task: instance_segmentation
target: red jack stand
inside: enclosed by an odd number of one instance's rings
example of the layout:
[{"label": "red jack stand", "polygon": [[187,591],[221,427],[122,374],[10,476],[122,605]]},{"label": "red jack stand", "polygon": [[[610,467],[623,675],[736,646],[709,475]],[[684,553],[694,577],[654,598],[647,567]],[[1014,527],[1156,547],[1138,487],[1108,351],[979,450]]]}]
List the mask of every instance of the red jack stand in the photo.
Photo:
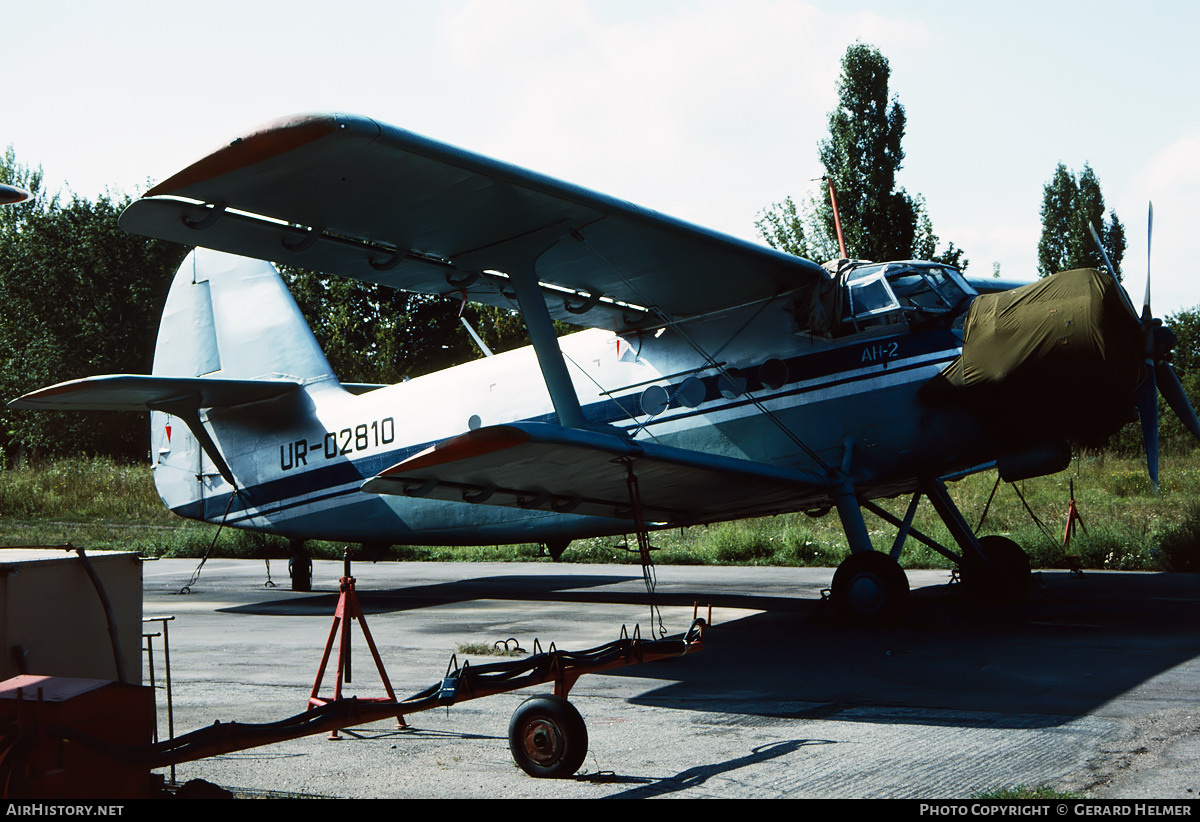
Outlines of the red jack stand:
[{"label": "red jack stand", "polygon": [[1087,533],[1086,527],[1082,517],[1078,512],[1074,498],[1073,483],[1072,479],[1069,486],[1070,488],[1070,498],[1068,514],[1068,518],[1064,532],[1063,542],[1064,546],[1068,545],[1075,532],[1075,527],[1077,523]]},{"label": "red jack stand", "polygon": [[[351,576],[348,550],[344,556],[344,575],[340,580],[340,594],[331,629],[308,703],[309,710],[342,699],[342,682],[351,683],[351,643],[350,628],[351,620],[358,620],[387,694],[389,698],[358,698],[360,702],[377,703],[398,702],[360,607],[355,591],[355,578]],[[322,698],[318,694],[329,659],[335,637],[339,634],[340,626],[340,635],[336,682],[333,700]],[[397,715],[398,727],[403,728],[408,727],[403,715]],[[338,729],[330,733],[330,739],[340,739]]]}]

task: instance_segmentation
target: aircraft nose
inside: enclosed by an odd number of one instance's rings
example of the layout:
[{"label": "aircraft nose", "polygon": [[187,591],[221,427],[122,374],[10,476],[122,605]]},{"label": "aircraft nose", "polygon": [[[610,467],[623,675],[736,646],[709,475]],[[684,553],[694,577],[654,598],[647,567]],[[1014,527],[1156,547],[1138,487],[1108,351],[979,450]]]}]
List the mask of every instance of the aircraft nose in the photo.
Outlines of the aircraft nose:
[{"label": "aircraft nose", "polygon": [[1156,361],[1169,359],[1171,354],[1178,342],[1177,335],[1169,328],[1161,324],[1161,320],[1155,320],[1156,325],[1151,329],[1152,355]]},{"label": "aircraft nose", "polygon": [[1134,393],[1143,378],[1143,343],[1137,316],[1133,314],[1114,280],[1093,268],[1059,273],[1031,285],[1001,293],[980,295],[973,303],[965,323],[962,354],[926,390],[927,400],[966,406],[1000,447],[1017,451],[1066,440],[1100,443],[1134,417]]},{"label": "aircraft nose", "polygon": [[1169,361],[1178,340],[1173,332],[1152,316],[1147,303],[1140,318],[1116,278],[1091,268],[1058,273],[1039,282],[1007,292],[981,295],[972,305],[965,324],[962,355],[926,387],[926,400],[967,406],[1000,449],[1017,453],[1062,441],[1099,445],[1136,415],[1140,418],[1150,479],[1158,486],[1158,395],[1163,398],[1189,431],[1200,441],[1200,422]]}]

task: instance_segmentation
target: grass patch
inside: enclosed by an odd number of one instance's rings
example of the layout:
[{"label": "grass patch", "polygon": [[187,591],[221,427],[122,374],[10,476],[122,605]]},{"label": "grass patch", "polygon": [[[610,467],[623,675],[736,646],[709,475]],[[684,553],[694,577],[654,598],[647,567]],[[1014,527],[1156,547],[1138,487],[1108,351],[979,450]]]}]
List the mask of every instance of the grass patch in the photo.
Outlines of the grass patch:
[{"label": "grass patch", "polygon": [[[996,475],[987,471],[952,484],[949,490],[972,527],[984,519],[980,533],[1006,534],[1025,548],[1034,567],[1198,572],[1200,561],[1200,462],[1184,456],[1163,457],[1161,490],[1156,495],[1145,478],[1144,462],[1105,454],[1078,456],[1066,472],[1019,483],[1016,487],[1045,528],[1034,523],[1013,486],[1002,485],[988,506]],[[38,464],[18,463],[0,472],[0,545],[55,545],[69,542],[92,549],[134,550],[154,557],[197,557],[206,553],[216,533],[216,526],[182,520],[166,510],[157,497],[149,467],[119,465],[107,460],[79,458]],[[835,566],[849,550],[836,513],[817,518],[795,513],[651,533],[654,562],[665,565],[718,565]],[[536,544],[473,547],[393,546],[384,553],[367,553],[361,546],[312,541],[307,548],[315,558],[340,559],[348,548],[354,560],[549,562],[547,553]],[[223,528],[212,555],[245,558],[286,558],[291,553],[285,538]],[[607,537],[576,540],[563,557],[571,563],[639,564],[635,539]],[[907,568],[950,568],[952,563],[935,551],[910,538],[901,562]],[[944,545],[954,543],[929,503],[922,502],[913,525]],[[1072,479],[1083,524],[1067,547],[1061,543]],[[877,548],[889,551],[896,529],[867,513],[866,523]],[[908,499],[876,501],[898,518],[904,515]]]},{"label": "grass patch", "polygon": [[527,651],[517,648],[511,648],[500,642],[490,644],[475,642],[469,642],[456,645],[456,653],[465,656],[491,656],[512,657],[526,655]]},{"label": "grass patch", "polygon": [[1081,799],[1085,797],[1082,793],[1057,791],[1047,786],[1027,787],[1022,785],[1017,787],[1000,789],[977,794],[971,798],[994,801],[1027,800],[1058,800]]},{"label": "grass patch", "polygon": [[146,466],[122,465],[103,458],[66,458],[46,463],[21,462],[4,470],[0,482],[0,518],[9,519],[70,520],[76,522],[102,522],[168,525],[178,522],[178,518],[164,508],[155,490],[150,469]]}]

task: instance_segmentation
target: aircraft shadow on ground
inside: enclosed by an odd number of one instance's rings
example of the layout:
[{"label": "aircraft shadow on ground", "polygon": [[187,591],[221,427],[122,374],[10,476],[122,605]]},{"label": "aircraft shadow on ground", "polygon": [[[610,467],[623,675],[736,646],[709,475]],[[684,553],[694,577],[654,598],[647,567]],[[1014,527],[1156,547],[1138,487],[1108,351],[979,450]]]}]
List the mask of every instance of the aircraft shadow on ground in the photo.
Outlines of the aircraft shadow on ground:
[{"label": "aircraft shadow on ground", "polygon": [[[607,602],[638,601],[639,594],[613,596],[612,591],[584,592],[575,589],[602,588],[629,581],[629,576],[570,574],[551,576],[525,575],[510,575],[457,580],[452,582],[379,590],[361,588],[355,591],[364,615],[393,613],[479,600]],[[220,612],[267,616],[332,615],[338,599],[338,593],[318,593],[287,600],[274,600],[220,609]],[[640,594],[641,601],[649,602],[648,595]]]},{"label": "aircraft shadow on ground", "polygon": [[[608,671],[605,675],[647,677],[669,682],[632,700],[639,704],[779,718],[832,717],[852,721],[1046,728],[1087,713],[1156,676],[1200,655],[1200,575],[1084,574],[1053,572],[1038,575],[1032,595],[1018,603],[985,604],[973,602],[956,586],[932,586],[913,591],[905,617],[893,626],[862,628],[839,624],[821,600],[737,593],[673,594],[655,597],[659,606],[690,606],[696,598],[719,608],[738,608],[758,612],[710,629],[703,651],[683,657]],[[604,575],[529,576],[476,579],[359,594],[364,614],[394,612],[480,599],[649,605],[647,593],[606,587],[629,578]],[[332,614],[337,596],[326,594],[288,601],[238,606],[224,611],[260,614]]]},{"label": "aircraft shadow on ground", "polygon": [[1010,727],[1049,727],[1086,714],[1154,677],[1200,655],[1200,576],[1109,574],[1075,577],[1065,573],[1042,575],[1043,586],[1025,602],[986,605],[969,601],[955,585],[914,591],[908,617],[898,626],[872,629],[840,626],[816,612],[801,624],[792,615],[767,611],[713,630],[701,664],[689,658],[656,663],[654,676],[674,681],[637,698],[634,702],[684,707],[693,700],[707,701],[709,710],[795,718],[828,717],[856,721]]}]

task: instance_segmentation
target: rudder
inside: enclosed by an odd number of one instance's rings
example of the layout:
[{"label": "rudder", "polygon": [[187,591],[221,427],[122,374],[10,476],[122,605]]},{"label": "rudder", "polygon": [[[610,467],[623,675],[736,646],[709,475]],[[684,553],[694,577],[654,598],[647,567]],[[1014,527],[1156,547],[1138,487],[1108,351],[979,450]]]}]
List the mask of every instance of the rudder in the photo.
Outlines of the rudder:
[{"label": "rudder", "polygon": [[176,274],[165,305],[158,335],[152,373],[160,376],[215,377],[234,379],[294,378],[307,385],[337,379],[297,305],[276,269],[270,263],[197,247],[187,256]]}]

